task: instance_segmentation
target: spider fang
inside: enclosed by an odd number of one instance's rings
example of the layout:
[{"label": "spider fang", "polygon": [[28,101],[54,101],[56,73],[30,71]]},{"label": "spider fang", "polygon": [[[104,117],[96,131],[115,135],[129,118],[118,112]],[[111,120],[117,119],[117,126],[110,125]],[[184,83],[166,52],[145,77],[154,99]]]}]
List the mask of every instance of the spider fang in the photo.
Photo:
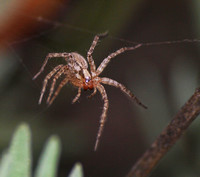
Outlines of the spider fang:
[{"label": "spider fang", "polygon": [[[142,44],[138,44],[132,47],[124,47],[119,49],[107,56],[97,68],[93,59],[92,54],[100,38],[106,37],[108,32],[101,34],[95,36],[90,48],[87,53],[87,60],[82,56],[75,52],[69,53],[63,52],[65,53],[49,53],[46,57],[44,62],[40,70],[32,79],[36,79],[43,71],[49,59],[59,57],[64,58],[67,64],[62,64],[55,67],[45,78],[43,82],[43,85],[39,101],[39,105],[43,98],[44,92],[45,94],[47,84],[50,79],[52,79],[52,82],[47,100],[47,105],[51,105],[54,100],[57,96],[64,85],[65,85],[69,82],[76,87],[78,87],[78,92],[74,99],[73,99],[72,103],[74,103],[80,98],[81,94],[81,89],[87,90],[90,89],[90,90],[94,89],[93,93],[89,97],[89,98],[95,95],[98,89],[102,97],[104,104],[100,120],[100,124],[95,144],[94,150],[96,151],[103,131],[104,125],[106,121],[109,104],[109,102],[105,88],[102,84],[110,85],[120,89],[124,93],[131,98],[140,106],[146,109],[147,107],[139,101],[139,99],[129,90],[123,85],[114,80],[105,77],[101,78],[99,76],[103,71],[111,60],[113,58],[122,53],[126,51],[133,50],[142,46]],[[57,79],[61,77],[64,74],[64,79],[60,83],[55,91],[54,91]],[[87,68],[89,63],[89,69]]]},{"label": "spider fang", "polygon": [[84,79],[83,85],[83,89],[86,90],[91,89],[89,90],[93,90],[94,87],[93,82],[91,79],[86,79],[88,78]]}]

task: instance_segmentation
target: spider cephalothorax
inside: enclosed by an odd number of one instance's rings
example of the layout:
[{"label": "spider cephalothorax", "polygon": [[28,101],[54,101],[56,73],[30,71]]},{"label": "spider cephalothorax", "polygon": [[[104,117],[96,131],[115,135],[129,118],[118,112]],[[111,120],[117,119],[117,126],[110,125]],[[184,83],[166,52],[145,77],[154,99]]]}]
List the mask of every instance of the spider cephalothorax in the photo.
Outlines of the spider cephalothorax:
[{"label": "spider cephalothorax", "polygon": [[[88,90],[94,90],[90,97],[94,96],[98,90],[100,93],[104,102],[103,110],[101,115],[99,131],[98,132],[94,149],[95,150],[97,149],[98,145],[103,129],[106,120],[109,103],[108,99],[107,94],[103,85],[101,84],[105,84],[117,87],[123,92],[133,99],[138,104],[144,108],[148,108],[138,100],[135,95],[130,92],[125,86],[112,79],[104,77],[103,78],[99,77],[99,76],[108,64],[112,58],[128,50],[133,50],[141,46],[141,43],[133,47],[124,47],[119,49],[113,53],[112,53],[105,58],[97,69],[96,68],[92,55],[94,49],[99,39],[99,38],[103,37],[107,35],[107,33],[103,33],[105,34],[96,35],[89,50],[87,54],[87,62],[84,57],[79,54],[75,52],[69,53],[63,52],[65,53],[49,53],[46,58],[40,70],[32,79],[36,79],[40,75],[47,63],[50,58],[60,57],[65,58],[66,64],[61,64],[57,66],[45,77],[39,101],[39,105],[41,103],[43,96],[45,92],[48,80],[54,77],[51,85],[49,94],[47,100],[47,105],[51,105],[63,86],[69,82],[74,86],[78,87],[78,92],[74,99],[73,99],[72,103],[75,103],[79,98],[81,94],[81,89]],[[54,92],[56,81],[61,75],[64,75],[64,78],[58,86],[56,91]],[[90,67],[90,70],[88,70],[88,62]]]}]

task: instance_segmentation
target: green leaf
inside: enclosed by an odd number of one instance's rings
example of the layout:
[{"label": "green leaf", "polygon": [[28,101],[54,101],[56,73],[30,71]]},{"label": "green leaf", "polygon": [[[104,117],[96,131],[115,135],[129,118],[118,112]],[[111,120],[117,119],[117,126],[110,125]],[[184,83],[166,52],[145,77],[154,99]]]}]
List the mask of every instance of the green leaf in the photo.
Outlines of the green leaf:
[{"label": "green leaf", "polygon": [[29,127],[25,124],[21,124],[17,129],[12,139],[8,152],[4,154],[1,160],[0,175],[2,177],[30,177],[31,171],[31,155],[30,148],[31,150],[30,143],[31,139],[30,135],[30,131]]},{"label": "green leaf", "polygon": [[61,148],[61,144],[59,138],[57,136],[53,136],[51,137],[50,137],[46,144],[42,154],[39,161],[35,174],[35,177],[55,177],[57,172],[58,161],[60,154]]},{"label": "green leaf", "polygon": [[72,169],[72,170],[69,175],[69,177],[83,177],[84,176],[83,173],[83,169],[81,163],[76,163]]},{"label": "green leaf", "polygon": [[5,153],[4,152],[1,158],[0,167],[0,177],[7,177],[9,172],[10,160],[10,156],[8,152]]}]

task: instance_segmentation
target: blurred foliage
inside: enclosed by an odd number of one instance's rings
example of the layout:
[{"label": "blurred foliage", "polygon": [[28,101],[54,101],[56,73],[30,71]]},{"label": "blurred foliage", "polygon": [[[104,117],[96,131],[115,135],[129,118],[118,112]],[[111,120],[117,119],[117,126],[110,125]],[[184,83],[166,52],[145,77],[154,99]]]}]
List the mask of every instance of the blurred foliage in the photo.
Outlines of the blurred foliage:
[{"label": "blurred foliage", "polygon": [[[31,171],[32,164],[31,145],[31,135],[29,127],[25,124],[21,124],[14,133],[9,149],[3,153],[3,156],[1,157],[0,170],[0,176],[3,177],[30,177],[32,172]],[[35,177],[45,177],[43,176],[53,177],[57,176],[58,159],[59,159],[61,146],[58,137],[54,136],[51,136],[47,142],[39,160],[38,165],[36,169]],[[79,177],[83,176],[83,173],[82,168],[80,163],[77,163],[72,170],[72,171],[69,176],[72,177]]]},{"label": "blurred foliage", "polygon": [[82,165],[80,163],[76,163],[73,168],[69,175],[69,177],[83,177],[83,172]]},{"label": "blurred foliage", "polygon": [[61,147],[58,137],[54,136],[53,136],[47,141],[47,145],[46,143],[45,147],[44,151],[43,151],[38,164],[37,169],[36,167],[35,177],[42,177],[46,176],[51,177],[57,176],[56,173],[57,175],[58,158],[60,155]]},{"label": "blurred foliage", "polygon": [[[13,45],[6,51],[1,51],[0,58],[0,150],[4,149],[14,128],[22,121],[26,121],[31,125],[33,133],[33,155],[34,159],[38,158],[42,143],[52,134],[57,134],[61,139],[63,146],[60,167],[58,172],[59,176],[66,176],[66,171],[70,171],[75,162],[79,161],[83,164],[85,176],[124,176],[133,164],[159,134],[166,125],[199,85],[200,67],[199,43],[184,43],[143,47],[120,55],[109,64],[102,76],[110,77],[122,83],[134,93],[148,108],[147,112],[140,108],[129,100],[117,89],[106,87],[110,103],[108,118],[98,152],[94,153],[93,148],[99,123],[99,117],[101,113],[102,104],[100,96],[96,96],[90,100],[86,98],[90,93],[83,93],[79,104],[70,105],[77,91],[69,85],[63,89],[51,107],[47,108],[44,102],[41,106],[37,105],[43,80],[46,74],[56,65],[62,61],[62,59],[51,60],[44,72],[36,81],[32,81],[32,77],[39,69],[46,55],[51,52],[67,52],[76,51],[85,57],[95,34],[108,30],[110,35],[102,41],[96,48],[93,55],[97,65],[110,53],[123,46],[129,46],[134,44],[127,41],[153,42],[178,40],[188,38],[200,38],[200,23],[199,0],[190,1],[186,0],[181,1],[177,0],[162,1],[156,0],[97,1],[87,0],[79,0],[68,3],[59,0],[59,8],[52,19],[38,18],[27,14],[27,18],[39,28],[29,28],[33,31],[20,41],[13,41]],[[197,119],[186,133],[161,162],[151,175],[155,177],[182,176],[199,176],[200,150],[200,131],[199,127],[200,121]],[[81,170],[80,165],[74,169]]]},{"label": "blurred foliage", "polygon": [[4,153],[1,159],[0,174],[1,177],[30,177],[31,173],[31,158],[30,131],[27,125],[21,125],[16,131],[14,135],[9,148],[8,150],[9,151]]}]

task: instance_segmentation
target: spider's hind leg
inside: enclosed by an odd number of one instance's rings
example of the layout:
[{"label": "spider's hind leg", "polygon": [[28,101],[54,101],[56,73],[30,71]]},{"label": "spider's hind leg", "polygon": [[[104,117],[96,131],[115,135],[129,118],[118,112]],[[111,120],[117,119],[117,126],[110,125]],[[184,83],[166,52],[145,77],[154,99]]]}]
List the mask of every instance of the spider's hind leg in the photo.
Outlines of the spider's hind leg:
[{"label": "spider's hind leg", "polygon": [[63,74],[65,67],[66,66],[62,67],[61,68],[58,72],[57,72],[53,78],[53,79],[50,89],[49,95],[47,99],[47,104],[48,104],[50,100],[54,90],[57,79]]},{"label": "spider's hind leg", "polygon": [[63,65],[62,64],[57,66],[45,77],[45,78],[43,82],[43,86],[41,92],[41,93],[38,104],[41,104],[42,99],[44,94],[45,93],[47,84],[49,79],[51,79],[51,78],[56,72],[60,70],[60,69]]},{"label": "spider's hind leg", "polygon": [[42,66],[38,73],[37,72],[33,78],[34,81],[43,71],[47,63],[50,58],[63,57],[65,58],[69,56],[71,54],[67,53],[63,52],[65,53],[49,53],[46,57]]},{"label": "spider's hind leg", "polygon": [[133,99],[137,104],[146,109],[147,109],[147,105],[146,107],[134,94],[123,85],[120,83],[119,83],[116,81],[109,78],[104,78],[106,77],[102,78],[101,79],[101,83],[113,86],[119,88],[120,88],[120,90]]},{"label": "spider's hind leg", "polygon": [[58,87],[50,101],[48,103],[49,107],[50,106],[59,93],[62,88],[66,83],[67,85],[68,80],[67,76],[66,78],[64,78],[58,86]]}]

